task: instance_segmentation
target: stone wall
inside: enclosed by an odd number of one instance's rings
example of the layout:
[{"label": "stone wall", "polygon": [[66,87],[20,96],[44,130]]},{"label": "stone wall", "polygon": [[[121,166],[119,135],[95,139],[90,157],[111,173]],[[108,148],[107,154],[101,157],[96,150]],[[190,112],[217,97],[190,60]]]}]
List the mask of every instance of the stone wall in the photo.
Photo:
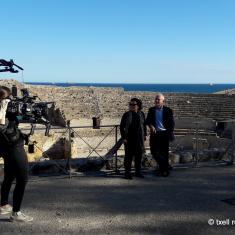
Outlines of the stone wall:
[{"label": "stone wall", "polygon": [[[109,119],[118,120],[127,109],[129,100],[133,97],[140,98],[143,102],[144,112],[147,113],[149,107],[151,107],[154,103],[155,92],[127,92],[120,88],[109,88],[87,87],[65,87],[67,88],[52,86],[40,86],[26,85],[29,89],[32,95],[38,95],[39,98],[44,101],[53,101],[56,103],[55,108],[55,115],[54,119],[59,124],[61,124],[63,119],[69,120],[90,119],[95,116],[99,116],[103,119]],[[166,99],[166,105],[172,108],[176,119],[189,118],[200,119],[209,119],[220,120],[231,119],[235,117],[235,95],[215,94],[178,93],[165,93]],[[0,85],[4,85],[11,86],[11,84],[16,84],[18,88],[23,88],[22,84],[13,80],[0,80]]]},{"label": "stone wall", "polygon": [[[148,108],[153,105],[156,92],[127,92],[120,88],[75,87],[71,87],[65,88],[53,86],[39,86],[25,85],[13,80],[0,80],[0,85],[4,85],[10,87],[14,84],[20,89],[24,87],[28,88],[32,95],[37,95],[43,101],[51,101],[55,102],[55,106],[52,111],[53,113],[52,118],[54,124],[64,126],[67,120],[72,120],[72,124],[75,124],[79,126],[92,125],[92,117],[97,116],[101,117],[102,124],[119,124],[121,116],[128,108],[128,102],[132,97],[136,97],[142,99],[145,113],[147,114]],[[233,119],[235,116],[235,96],[231,95],[219,94],[171,93],[165,93],[166,99],[166,104],[173,109],[176,121],[176,128],[195,128],[192,123],[196,120],[204,121],[199,128],[215,130],[215,122],[211,120],[216,120]],[[31,161],[39,159],[42,155],[47,156],[52,159],[55,158],[65,158],[69,154],[68,149],[68,141],[62,137],[60,133],[51,133],[51,137],[45,137],[43,132],[40,133],[36,132],[32,139],[38,142],[38,146],[42,149],[42,152],[36,148],[36,153],[28,155]],[[95,130],[91,129],[77,129],[79,135],[83,137],[88,143],[92,143],[94,148],[110,130],[106,129]],[[79,138],[75,138],[72,147],[72,157],[83,157],[89,154],[91,150]],[[103,155],[113,146],[115,139],[113,132],[98,148],[99,153]],[[186,148],[192,148],[193,145],[192,140],[193,137],[186,136],[177,138],[175,144],[182,145]],[[207,139],[211,146],[221,146],[221,140],[214,137],[208,137]]]}]

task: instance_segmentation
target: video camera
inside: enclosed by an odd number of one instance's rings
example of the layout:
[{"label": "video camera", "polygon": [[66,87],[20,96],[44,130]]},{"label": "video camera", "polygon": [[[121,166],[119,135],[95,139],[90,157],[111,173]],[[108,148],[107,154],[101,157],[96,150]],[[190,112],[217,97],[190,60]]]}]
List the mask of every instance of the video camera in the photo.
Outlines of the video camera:
[{"label": "video camera", "polygon": [[[16,116],[19,122],[22,123],[30,123],[31,125],[31,129],[30,134],[33,134],[36,126],[36,124],[42,124],[46,126],[45,136],[49,135],[50,126],[50,122],[48,119],[48,112],[50,108],[54,106],[54,102],[45,102],[37,101],[38,96],[31,96],[29,95],[29,91],[25,88],[21,89],[21,96],[23,97],[18,97],[17,94],[17,87],[13,84],[11,94],[12,92],[11,99],[11,100],[8,105],[7,111],[7,115],[12,116]],[[16,64],[14,62],[12,59],[8,61],[4,60],[5,59],[0,59],[0,72],[7,72],[16,73],[20,72],[16,69],[23,70],[23,68]],[[17,69],[13,68],[16,67]]]},{"label": "video camera", "polygon": [[46,126],[45,136],[49,135],[50,126],[50,122],[48,119],[48,112],[50,108],[54,106],[54,102],[45,102],[37,101],[38,96],[31,96],[29,95],[29,91],[25,88],[21,89],[21,97],[17,97],[17,88],[14,84],[12,87],[12,95],[11,100],[8,105],[7,111],[7,115],[15,115],[21,124],[22,123],[30,123],[31,125],[31,130],[30,134],[34,134],[35,124],[42,124]]}]

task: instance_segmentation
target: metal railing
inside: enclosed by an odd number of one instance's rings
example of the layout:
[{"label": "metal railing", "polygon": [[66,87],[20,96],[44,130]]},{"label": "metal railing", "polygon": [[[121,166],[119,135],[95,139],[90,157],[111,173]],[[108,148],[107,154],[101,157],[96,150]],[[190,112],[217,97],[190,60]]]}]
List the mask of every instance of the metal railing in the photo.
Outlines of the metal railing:
[{"label": "metal railing", "polygon": [[[59,131],[59,134],[57,138],[52,141],[56,142],[59,138],[60,139],[64,137],[69,141],[67,142],[69,150],[65,159],[67,163],[64,165],[67,167],[62,167],[58,161],[58,159],[52,159],[53,163],[65,173],[71,174],[71,161],[72,157],[71,154],[72,144],[78,139],[85,144],[89,151],[87,155],[83,154],[82,158],[87,158],[94,157],[94,153],[98,157],[104,161],[106,160],[106,153],[115,146],[120,138],[119,129],[119,125],[102,125],[95,129],[93,126],[70,126],[70,122],[68,122],[66,127],[61,127],[51,126],[50,133],[54,132]],[[78,130],[92,130],[96,132],[103,130],[104,129],[108,129],[107,133],[103,135],[98,135],[96,134],[92,137],[100,137],[99,141],[94,145],[87,140]],[[44,158],[51,159],[48,153],[38,146],[37,141],[30,141],[29,144],[34,145],[43,155],[36,161],[31,164],[31,169],[37,164]],[[110,149],[105,149],[107,150],[105,154],[101,155],[98,150],[101,145],[109,137],[113,138],[112,144],[108,144]],[[118,169],[117,164],[117,152],[113,152],[113,157],[115,157],[115,172]],[[30,128],[20,128],[24,132],[30,131]],[[36,127],[34,131],[42,131],[45,129]],[[110,158],[110,153],[109,156]]]},{"label": "metal railing", "polygon": [[[119,125],[102,125],[94,129],[93,126],[70,126],[70,123],[66,123],[69,124],[65,127],[57,127],[53,126],[50,132],[59,130],[60,136],[59,134],[58,139],[63,137],[67,138],[70,151],[68,151],[68,155],[66,157],[66,168],[62,167],[57,161],[56,159],[52,159],[55,163],[63,172],[71,174],[72,143],[76,141],[76,139],[80,140],[89,150],[87,155],[84,154],[82,157],[88,158],[96,156],[104,161],[110,160],[110,159],[114,160],[114,164],[113,168],[116,173],[121,166],[122,168],[122,164],[120,164],[120,156],[118,152],[122,143],[119,142],[120,136]],[[184,133],[182,136],[182,131],[176,131],[176,141],[170,144],[170,149],[172,153],[177,153],[184,144],[179,142],[182,137],[182,141],[187,138],[194,142],[192,150],[189,150],[192,152],[193,158],[189,165],[194,166],[200,166],[200,153],[202,150],[200,147],[201,142],[206,138],[202,138],[209,135],[214,136],[216,135],[210,131],[204,130],[200,128],[200,122],[194,122],[191,129],[184,129]],[[233,165],[234,157],[235,135],[235,131],[233,131],[232,139],[228,143],[225,147],[224,145],[225,150],[219,158],[220,162],[228,163]],[[79,130],[86,130],[86,137],[89,131],[97,132],[101,132],[101,135],[91,135],[91,141],[87,140],[82,134]],[[112,140],[109,143],[108,147],[105,148],[106,152],[102,150],[102,155],[98,149],[110,136]],[[49,158],[51,157],[36,144],[34,146],[42,152],[42,157],[32,165],[37,164],[41,159],[46,157]],[[147,160],[147,166],[152,166],[151,158]],[[100,138],[98,142],[94,144],[94,137]],[[229,154],[230,159],[228,158],[225,160],[222,158],[227,154]],[[44,128],[36,128],[37,131],[44,130]],[[22,128],[23,132],[24,131],[30,130],[26,128]],[[148,154],[149,152],[149,147],[145,147]],[[109,129],[105,133],[101,131],[105,129]],[[124,154],[124,149],[120,149],[123,153]],[[118,145],[117,149],[113,148]],[[175,164],[176,166],[181,164]]]}]

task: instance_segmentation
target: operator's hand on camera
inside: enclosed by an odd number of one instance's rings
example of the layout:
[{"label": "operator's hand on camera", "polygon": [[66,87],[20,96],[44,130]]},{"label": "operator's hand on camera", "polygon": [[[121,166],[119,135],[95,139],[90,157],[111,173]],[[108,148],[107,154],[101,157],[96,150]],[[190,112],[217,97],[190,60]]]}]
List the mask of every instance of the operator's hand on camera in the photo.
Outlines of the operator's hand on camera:
[{"label": "operator's hand on camera", "polygon": [[0,102],[0,123],[1,125],[5,125],[6,120],[5,122],[5,120],[8,103],[11,101],[8,99],[2,99]]},{"label": "operator's hand on camera", "polygon": [[11,95],[9,95],[8,98],[10,101],[13,100],[13,96]]}]

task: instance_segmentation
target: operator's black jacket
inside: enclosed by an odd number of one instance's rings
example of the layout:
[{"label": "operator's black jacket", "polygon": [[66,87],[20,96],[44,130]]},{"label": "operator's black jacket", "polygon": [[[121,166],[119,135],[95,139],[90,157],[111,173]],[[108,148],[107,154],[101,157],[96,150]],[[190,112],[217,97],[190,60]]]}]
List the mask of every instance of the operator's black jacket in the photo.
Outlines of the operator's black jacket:
[{"label": "operator's black jacket", "polygon": [[18,127],[19,123],[19,122],[16,115],[14,114],[6,114],[6,122],[3,126],[1,123],[0,128],[0,145],[4,146],[5,144],[5,147],[9,145],[13,145],[17,144],[28,137],[28,136],[22,133]]},{"label": "operator's black jacket", "polygon": [[[174,130],[175,124],[173,115],[173,111],[169,107],[163,106],[163,124],[166,130],[170,141],[172,141],[174,138]],[[156,107],[151,107],[148,112],[148,114],[146,120],[146,125],[150,126],[151,125],[155,127],[156,125]]]}]

